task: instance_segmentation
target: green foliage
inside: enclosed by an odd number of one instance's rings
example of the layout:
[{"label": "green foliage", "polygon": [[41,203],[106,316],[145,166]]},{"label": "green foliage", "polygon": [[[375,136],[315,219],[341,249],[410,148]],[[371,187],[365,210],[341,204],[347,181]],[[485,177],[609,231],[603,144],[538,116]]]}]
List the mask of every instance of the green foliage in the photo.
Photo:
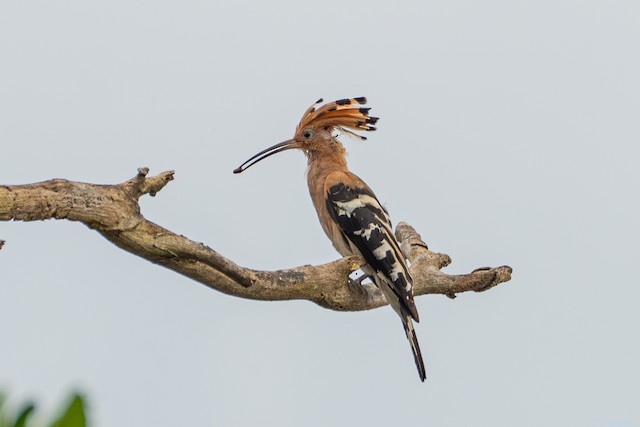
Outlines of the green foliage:
[{"label": "green foliage", "polygon": [[19,414],[14,424],[14,427],[26,427],[27,425],[27,420],[35,408],[35,404],[27,404]]},{"label": "green foliage", "polygon": [[62,413],[58,420],[52,423],[50,427],[86,427],[86,422],[84,410],[84,405],[81,395],[75,394],[70,401],[66,409]]},{"label": "green foliage", "polygon": [[[83,397],[75,392],[69,399],[67,404],[59,411],[59,415],[51,422],[46,424],[47,427],[86,427],[85,406]],[[6,396],[0,392],[0,427],[34,427],[34,423],[30,422],[30,418],[35,410],[35,404],[31,403],[25,404],[16,416],[6,405]]]}]

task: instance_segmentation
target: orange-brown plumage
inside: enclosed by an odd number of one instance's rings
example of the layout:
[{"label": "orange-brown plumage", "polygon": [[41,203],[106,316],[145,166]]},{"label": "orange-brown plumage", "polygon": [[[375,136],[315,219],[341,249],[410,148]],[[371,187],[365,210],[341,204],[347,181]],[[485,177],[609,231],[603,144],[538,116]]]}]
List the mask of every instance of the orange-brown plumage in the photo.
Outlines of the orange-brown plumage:
[{"label": "orange-brown plumage", "polygon": [[322,98],[307,109],[297,127],[293,138],[262,151],[243,163],[234,173],[239,173],[263,159],[279,152],[291,149],[300,149],[306,154],[308,162],[307,180],[310,195],[324,231],[340,254],[344,256],[355,255],[362,257],[368,263],[362,268],[384,294],[388,302],[400,317],[413,352],[420,379],[424,381],[426,374],[412,320],[419,321],[418,313],[413,299],[412,282],[406,261],[393,234],[389,216],[367,184],[347,168],[346,151],[334,132],[350,135],[362,140],[367,139],[355,132],[362,131],[373,131],[379,118],[369,116],[369,109],[361,106],[367,102],[365,97],[339,100],[321,106]]}]

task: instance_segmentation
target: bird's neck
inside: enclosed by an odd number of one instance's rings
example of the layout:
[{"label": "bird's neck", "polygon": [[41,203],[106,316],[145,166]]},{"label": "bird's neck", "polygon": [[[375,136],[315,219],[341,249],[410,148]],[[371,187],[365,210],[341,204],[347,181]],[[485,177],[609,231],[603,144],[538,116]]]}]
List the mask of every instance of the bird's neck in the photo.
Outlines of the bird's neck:
[{"label": "bird's neck", "polygon": [[[346,157],[346,151],[342,144],[334,137],[324,143],[315,145],[310,149],[305,151],[308,161],[307,178],[308,185],[312,198],[316,195],[324,195],[323,187],[327,176],[333,172],[339,171],[348,172]],[[318,202],[322,205],[324,200],[314,200],[314,205],[319,208]]]},{"label": "bird's neck", "polygon": [[326,208],[325,191],[324,187],[328,176],[333,172],[340,171],[348,171],[345,156],[327,156],[317,157],[309,156],[307,175],[307,182],[310,195],[315,209],[325,232],[329,236],[332,234],[323,220],[323,216],[328,212]]},{"label": "bird's neck", "polygon": [[315,190],[320,192],[317,194],[323,194],[322,188],[326,178],[331,173],[337,171],[348,171],[345,153],[341,152],[339,153],[335,153],[320,155],[309,154],[308,159],[307,180],[310,192],[314,194],[314,187],[317,186]]},{"label": "bird's neck", "polygon": [[346,151],[343,145],[336,139],[332,137],[324,142],[312,146],[305,150],[305,153],[307,157],[309,170],[323,170],[330,169],[331,171],[336,170],[344,170],[347,168],[346,155]]},{"label": "bird's neck", "polygon": [[348,171],[345,153],[336,153],[319,155],[315,155],[311,152],[308,156],[308,168],[307,173],[309,179],[313,178],[317,182],[318,179],[326,177],[329,174],[335,171]]}]

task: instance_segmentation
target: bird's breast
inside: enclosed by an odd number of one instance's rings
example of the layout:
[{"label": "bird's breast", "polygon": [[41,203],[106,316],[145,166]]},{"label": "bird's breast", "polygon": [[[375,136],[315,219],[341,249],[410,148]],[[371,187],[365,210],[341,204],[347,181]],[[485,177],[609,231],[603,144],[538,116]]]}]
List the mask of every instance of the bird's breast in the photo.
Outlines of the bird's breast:
[{"label": "bird's breast", "polygon": [[343,256],[360,255],[356,248],[354,248],[351,242],[346,238],[337,224],[333,221],[326,204],[326,195],[324,189],[327,176],[333,171],[310,167],[307,173],[307,177],[309,192],[320,223],[324,232],[331,241],[336,250]]}]

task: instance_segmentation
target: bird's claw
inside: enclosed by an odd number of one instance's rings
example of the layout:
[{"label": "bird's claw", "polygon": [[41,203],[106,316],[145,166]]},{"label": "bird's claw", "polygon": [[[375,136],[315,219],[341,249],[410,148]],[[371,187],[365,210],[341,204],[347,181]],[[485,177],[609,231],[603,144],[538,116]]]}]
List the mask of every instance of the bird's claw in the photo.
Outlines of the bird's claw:
[{"label": "bird's claw", "polygon": [[363,274],[363,275],[357,278],[358,279],[353,279],[350,277],[349,276],[349,281],[350,285],[354,285],[361,286],[363,281],[367,279],[367,278],[371,278],[371,276],[367,274]]}]

